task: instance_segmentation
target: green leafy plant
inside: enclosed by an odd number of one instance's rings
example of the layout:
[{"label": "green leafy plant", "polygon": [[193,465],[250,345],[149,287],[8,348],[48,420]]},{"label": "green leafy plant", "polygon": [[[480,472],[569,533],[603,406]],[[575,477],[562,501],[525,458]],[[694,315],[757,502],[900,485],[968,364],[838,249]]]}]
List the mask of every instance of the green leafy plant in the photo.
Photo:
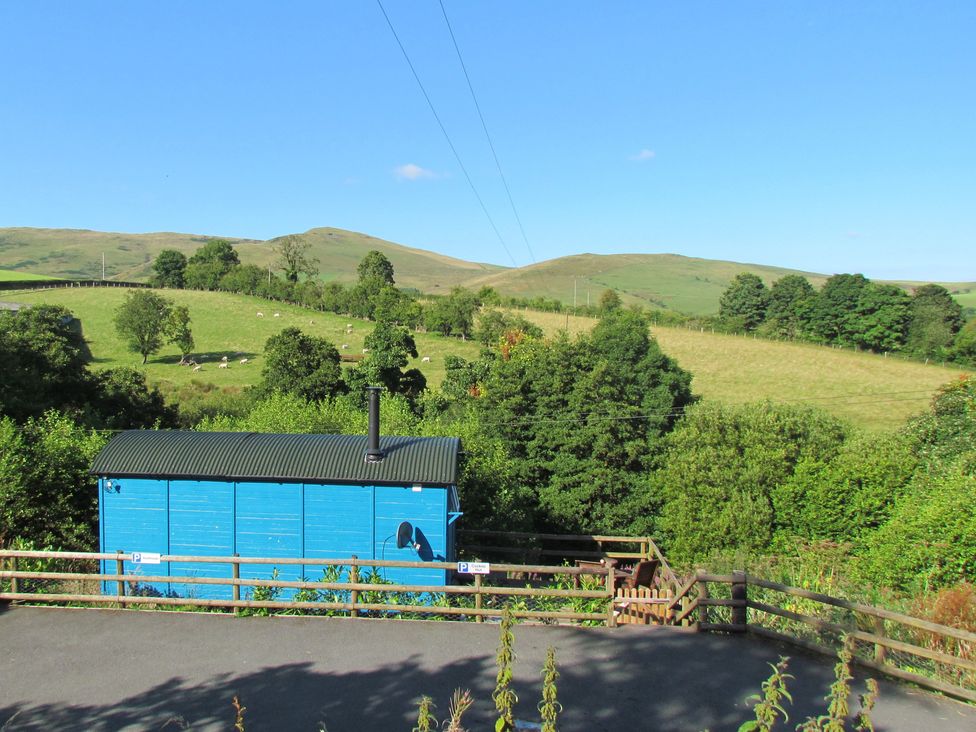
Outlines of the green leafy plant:
[{"label": "green leafy plant", "polygon": [[418,705],[418,711],[417,724],[413,727],[411,732],[432,732],[438,728],[438,721],[433,715],[432,711],[435,706],[431,697],[423,695]]},{"label": "green leafy plant", "polygon": [[512,732],[514,728],[514,707],[518,700],[516,693],[511,686],[513,678],[513,664],[516,658],[514,651],[514,635],[512,631],[513,617],[511,609],[507,606],[503,612],[500,627],[499,645],[496,657],[496,663],[498,667],[496,678],[496,686],[492,696],[498,715],[495,727],[496,732]]},{"label": "green leafy plant", "polygon": [[772,674],[762,683],[762,694],[751,695],[748,701],[754,701],[755,705],[753,709],[754,719],[745,722],[738,728],[739,732],[770,732],[781,715],[784,721],[788,721],[788,715],[784,707],[784,700],[792,703],[792,698],[787,689],[786,685],[787,679],[794,678],[786,672],[788,664],[788,657],[781,657],[777,665],[769,664],[773,670]]},{"label": "green leafy plant", "polygon": [[557,728],[556,723],[559,714],[562,710],[562,706],[557,699],[557,689],[556,682],[559,676],[556,666],[555,655],[555,649],[550,646],[547,651],[547,655],[543,671],[543,687],[542,700],[538,707],[543,721],[542,732],[556,732]]}]

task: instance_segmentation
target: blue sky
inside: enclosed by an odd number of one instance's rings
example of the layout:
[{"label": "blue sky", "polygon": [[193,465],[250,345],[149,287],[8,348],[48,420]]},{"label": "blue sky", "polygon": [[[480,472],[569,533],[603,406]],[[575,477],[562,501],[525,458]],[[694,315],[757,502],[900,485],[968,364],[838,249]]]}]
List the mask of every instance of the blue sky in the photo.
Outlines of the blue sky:
[{"label": "blue sky", "polygon": [[[820,272],[862,272],[870,277],[976,281],[976,6],[975,2],[698,2],[692,3],[474,2],[444,1],[536,261],[576,253],[660,252],[777,265]],[[464,258],[507,265],[531,263],[484,136],[437,0],[384,0],[384,5],[505,242],[499,242],[434,120],[376,2],[46,2],[0,3],[0,226],[64,227],[136,232],[165,231],[262,238],[333,225]]]}]

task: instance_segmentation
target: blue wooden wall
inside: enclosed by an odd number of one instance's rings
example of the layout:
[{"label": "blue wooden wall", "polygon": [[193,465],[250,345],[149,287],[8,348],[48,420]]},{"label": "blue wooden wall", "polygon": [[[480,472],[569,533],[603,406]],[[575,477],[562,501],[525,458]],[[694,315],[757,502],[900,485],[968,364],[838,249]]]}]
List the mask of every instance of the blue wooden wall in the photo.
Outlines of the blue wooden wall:
[{"label": "blue wooden wall", "polygon": [[[115,478],[111,489],[101,480],[100,522],[102,551],[149,552],[172,555],[265,557],[350,558],[414,561],[454,561],[454,528],[447,513],[457,510],[455,491],[441,487],[340,485],[240,482],[151,480]],[[158,565],[136,565],[126,562],[126,573],[208,577],[231,577],[231,565],[176,562]],[[276,567],[281,580],[321,580],[325,565],[310,562],[304,565],[241,564],[241,578],[270,578]],[[231,586],[175,583],[144,585],[141,590],[185,597],[231,599]],[[380,568],[380,576],[394,583],[445,585],[449,573],[441,569]],[[402,520],[412,523],[420,549],[396,547],[396,530]],[[114,561],[103,562],[103,571],[115,572]],[[104,593],[115,593],[115,583],[105,583]],[[294,597],[295,590],[281,592],[281,598]],[[361,578],[371,570],[362,567]]]}]

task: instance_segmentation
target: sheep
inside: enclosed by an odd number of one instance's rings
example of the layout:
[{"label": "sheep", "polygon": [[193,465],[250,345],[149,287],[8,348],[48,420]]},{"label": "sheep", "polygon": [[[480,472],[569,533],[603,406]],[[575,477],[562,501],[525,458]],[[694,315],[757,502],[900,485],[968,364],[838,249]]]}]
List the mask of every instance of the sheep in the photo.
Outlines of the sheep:
[{"label": "sheep", "polygon": [[226,361],[222,361],[218,366],[218,368],[225,369],[229,368],[229,363]]},{"label": "sheep", "polygon": [[348,343],[346,343],[341,345],[341,349],[344,350],[348,350],[350,346]]},{"label": "sheep", "polygon": [[421,359],[422,363],[429,363],[431,362],[431,358],[429,356],[425,356]]},{"label": "sheep", "polygon": [[352,330],[353,329],[353,325],[351,323],[347,323],[346,325],[346,329],[348,330]]},{"label": "sheep", "polygon": [[279,312],[275,312],[273,315],[273,317],[277,318],[281,317],[281,316]]},{"label": "sheep", "polygon": [[263,318],[264,316],[263,312],[260,312],[260,311],[256,313],[256,317]]},{"label": "sheep", "polygon": [[228,360],[228,356],[223,356],[221,360],[223,362],[227,362]]},{"label": "sheep", "polygon": [[201,371],[203,367],[202,364],[197,364],[199,365],[195,365],[192,370],[194,372]]},{"label": "sheep", "polygon": [[362,351],[363,354],[367,354],[369,352],[369,348],[363,348]]},{"label": "sheep", "polygon": [[240,364],[243,365],[248,363],[249,361],[249,359],[245,357],[240,360]]}]

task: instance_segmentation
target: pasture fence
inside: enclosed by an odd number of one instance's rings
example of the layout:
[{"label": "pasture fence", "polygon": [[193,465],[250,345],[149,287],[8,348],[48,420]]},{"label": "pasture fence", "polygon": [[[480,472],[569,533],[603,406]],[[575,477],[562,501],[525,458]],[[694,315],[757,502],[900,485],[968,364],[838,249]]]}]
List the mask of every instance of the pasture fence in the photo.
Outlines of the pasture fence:
[{"label": "pasture fence", "polygon": [[976,702],[976,633],[931,622],[903,614],[770,581],[741,572],[720,575],[697,571],[674,595],[670,602],[671,623],[709,631],[752,634],[835,657],[845,637],[852,643],[855,663],[896,678],[970,702]]}]

